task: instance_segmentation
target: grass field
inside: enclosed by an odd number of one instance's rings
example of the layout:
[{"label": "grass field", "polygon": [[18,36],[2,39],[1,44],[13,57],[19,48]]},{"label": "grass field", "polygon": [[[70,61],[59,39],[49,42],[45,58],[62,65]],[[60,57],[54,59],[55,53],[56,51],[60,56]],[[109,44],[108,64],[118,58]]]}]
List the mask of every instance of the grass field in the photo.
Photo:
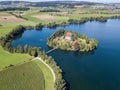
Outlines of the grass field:
[{"label": "grass field", "polygon": [[[43,74],[41,69],[35,64],[37,63],[31,62],[27,62],[29,63],[25,63],[21,65],[19,65],[14,67],[14,66],[6,70],[1,71],[0,74],[0,90],[45,90],[45,84],[44,86],[45,81],[44,80],[44,74]],[[50,88],[49,90],[51,90]]]},{"label": "grass field", "polygon": [[1,70],[5,67],[10,65],[11,64],[16,65],[17,64],[24,63],[24,61],[29,61],[30,58],[31,60],[31,57],[29,55],[25,54],[11,54],[8,52],[2,49],[1,45],[0,47],[0,70]]},{"label": "grass field", "polygon": [[0,71],[0,90],[54,90],[54,84],[53,77],[51,72],[42,62],[35,60],[33,61],[32,61],[22,64],[20,64],[16,66],[11,67],[2,71]]},{"label": "grass field", "polygon": [[[39,13],[37,12],[37,13],[30,13],[30,12],[25,14],[25,15],[23,15],[24,18],[27,18],[30,21],[34,23],[42,23],[42,24],[46,24],[51,22],[63,22],[63,21],[67,21],[70,18],[66,16],[57,16],[57,15],[55,15],[53,17],[55,17],[53,20],[43,20],[43,19],[37,18],[39,16],[40,17],[40,16],[49,16],[49,13]],[[36,16],[37,16],[37,17]]]},{"label": "grass field", "polygon": [[51,71],[41,62],[36,60],[34,61],[37,65],[42,71],[44,75],[45,83],[45,90],[54,90],[54,84],[53,77]]},{"label": "grass field", "polygon": [[[14,18],[14,16],[10,14],[7,12],[0,12],[0,18],[7,17],[5,19],[1,21],[0,19],[0,36],[4,36],[10,32],[11,30],[12,32],[12,29],[16,27],[18,25],[24,25],[28,26],[29,25],[33,25],[34,27],[35,23],[25,20],[20,19],[20,18],[16,21],[17,18],[15,16],[15,18],[16,19],[11,22],[10,20],[13,19],[14,19]],[[9,18],[7,18],[8,15]],[[11,19],[10,18],[11,16]]]}]

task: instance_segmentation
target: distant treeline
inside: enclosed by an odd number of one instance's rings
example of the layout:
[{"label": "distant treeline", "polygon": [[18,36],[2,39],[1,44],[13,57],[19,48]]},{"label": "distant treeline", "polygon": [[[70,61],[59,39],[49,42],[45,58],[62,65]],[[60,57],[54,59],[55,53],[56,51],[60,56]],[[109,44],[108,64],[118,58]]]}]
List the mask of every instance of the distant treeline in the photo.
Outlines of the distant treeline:
[{"label": "distant treeline", "polygon": [[51,22],[47,24],[44,24],[40,23],[35,26],[36,27],[34,28],[38,30],[43,28],[41,27],[55,28],[58,26],[65,26],[71,24],[82,24],[88,21],[96,21],[103,22],[107,22],[108,19],[119,19],[120,17],[120,16],[115,15],[117,16],[103,17],[104,16],[96,17],[87,17],[79,19],[69,19],[68,21],[58,22]]},{"label": "distant treeline", "polygon": [[26,11],[30,9],[31,8],[25,7],[8,7],[6,8],[0,8],[0,11],[12,11],[19,10]]},{"label": "distant treeline", "polygon": [[88,21],[94,21],[105,22],[109,19],[119,19],[120,17],[120,16],[119,16],[115,15],[117,16],[104,17],[103,16],[97,17],[87,17],[80,19],[69,19],[68,22],[70,23],[74,23],[79,24],[84,23]]},{"label": "distant treeline", "polygon": [[40,10],[40,12],[62,12],[60,10],[54,9],[43,9],[45,10]]},{"label": "distant treeline", "polygon": [[35,29],[38,30],[42,29],[44,27],[52,28],[56,28],[58,26],[64,26],[69,24],[67,21],[65,22],[58,23],[56,22],[51,22],[47,24],[44,24],[40,23],[35,26]]},{"label": "distant treeline", "polygon": [[[32,2],[18,1],[14,1],[15,6],[16,5],[22,3],[22,5],[27,6],[41,7],[53,7],[62,6],[72,8],[76,5],[92,5],[101,4],[99,3],[88,2],[82,1],[78,1],[80,2],[76,1],[58,1],[44,2]],[[0,5],[12,5],[12,1],[2,1],[1,0]]]},{"label": "distant treeline", "polygon": [[76,5],[95,5],[97,3],[88,2],[80,1],[82,2],[70,1],[60,1],[62,2],[56,1],[52,1],[54,2],[39,2],[35,3],[35,1],[33,5],[32,3],[31,6],[40,7],[57,7],[62,5],[63,6],[67,7],[72,8]]}]

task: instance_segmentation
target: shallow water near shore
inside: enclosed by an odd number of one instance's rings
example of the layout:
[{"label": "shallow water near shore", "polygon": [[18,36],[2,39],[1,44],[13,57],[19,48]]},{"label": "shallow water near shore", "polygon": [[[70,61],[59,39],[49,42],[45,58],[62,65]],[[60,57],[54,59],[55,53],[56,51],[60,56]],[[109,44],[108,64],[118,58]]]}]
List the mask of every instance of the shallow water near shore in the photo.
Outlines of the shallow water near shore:
[{"label": "shallow water near shore", "polygon": [[21,36],[22,37],[16,38],[16,39],[12,41],[12,46],[15,47],[20,44],[21,45],[23,46],[27,44],[28,45],[40,47],[44,50],[47,51],[50,49],[46,44],[47,40],[48,37],[57,30],[62,29],[69,30],[73,30],[82,34],[86,34],[88,37],[97,39],[99,42],[98,47],[95,51],[87,53],[73,52],[67,52],[59,50],[56,50],[48,54],[52,56],[60,67],[61,67],[64,73],[64,77],[66,81],[70,84],[70,90],[120,90],[120,44],[120,20],[118,19],[109,19],[107,22],[103,23],[102,23],[95,21],[90,22],[90,21],[87,22],[83,24],[71,24],[67,26],[59,26],[53,29],[48,28],[44,28],[41,30],[28,30],[24,32]]}]

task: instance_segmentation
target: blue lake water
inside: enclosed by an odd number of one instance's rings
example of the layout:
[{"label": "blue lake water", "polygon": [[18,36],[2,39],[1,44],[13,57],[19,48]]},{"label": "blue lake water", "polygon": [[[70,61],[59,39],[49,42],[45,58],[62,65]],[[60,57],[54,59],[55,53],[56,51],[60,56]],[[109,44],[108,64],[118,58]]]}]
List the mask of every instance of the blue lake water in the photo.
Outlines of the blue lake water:
[{"label": "blue lake water", "polygon": [[84,24],[71,24],[67,26],[64,27],[62,26],[57,27],[53,29],[47,28],[42,28],[44,29],[38,31],[34,30],[28,30],[23,33],[21,37],[17,39],[12,41],[12,46],[15,47],[20,44],[21,45],[23,46],[27,44],[28,45],[42,47],[43,50],[48,51],[49,49],[46,44],[47,40],[48,37],[57,30],[62,29],[69,30],[73,30],[82,34],[86,34],[88,37],[97,39],[99,42],[98,48],[93,52],[84,54],[82,54],[79,52],[67,52],[59,50],[56,50],[48,54],[50,55],[54,58],[57,63],[62,69],[64,72],[64,78],[70,85],[70,90],[120,90],[120,20],[116,19],[109,19],[106,23],[102,23],[95,21],[89,22],[89,21]]}]

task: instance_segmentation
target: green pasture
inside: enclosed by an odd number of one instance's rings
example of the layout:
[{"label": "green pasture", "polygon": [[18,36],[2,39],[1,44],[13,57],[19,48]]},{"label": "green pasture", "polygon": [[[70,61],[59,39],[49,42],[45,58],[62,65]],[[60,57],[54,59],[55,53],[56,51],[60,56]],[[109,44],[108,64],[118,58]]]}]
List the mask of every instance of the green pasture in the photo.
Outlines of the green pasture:
[{"label": "green pasture", "polygon": [[37,63],[31,62],[27,62],[29,63],[26,63],[19,65],[11,67],[8,69],[4,70],[0,72],[0,90],[45,90],[45,84],[44,75],[42,71],[36,64]]},{"label": "green pasture", "polygon": [[32,58],[27,54],[19,54],[15,53],[17,54],[12,54],[6,51],[0,46],[0,70],[3,70],[5,67],[10,65],[10,64],[14,65],[23,63],[30,60]]}]

